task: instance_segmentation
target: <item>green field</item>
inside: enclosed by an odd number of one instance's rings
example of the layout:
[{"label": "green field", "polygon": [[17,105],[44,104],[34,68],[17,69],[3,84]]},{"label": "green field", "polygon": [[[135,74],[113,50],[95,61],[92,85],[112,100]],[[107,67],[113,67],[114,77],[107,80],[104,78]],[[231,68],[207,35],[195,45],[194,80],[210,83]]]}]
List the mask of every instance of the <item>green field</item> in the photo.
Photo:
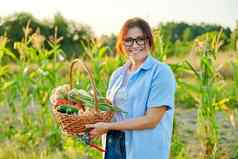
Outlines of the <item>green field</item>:
[{"label": "green field", "polygon": [[[96,151],[73,138],[64,135],[58,126],[53,116],[49,99],[52,89],[60,85],[69,83],[69,69],[70,63],[74,58],[63,58],[64,51],[62,50],[60,37],[55,36],[52,38],[45,37],[49,47],[45,48],[41,42],[42,38],[39,32],[36,34],[28,32],[29,26],[24,29],[24,37],[19,41],[13,41],[6,35],[0,36],[0,138],[0,159],[46,159],[50,158],[65,159],[97,159],[101,158],[100,152]],[[173,141],[171,151],[171,159],[207,158],[212,159],[238,159],[238,153],[238,58],[238,52],[234,51],[229,52],[220,51],[220,36],[222,32],[216,34],[210,34],[192,42],[194,50],[182,57],[170,56],[168,58],[165,43],[159,34],[155,37],[156,47],[154,56],[160,60],[170,64],[176,76],[177,83],[176,104],[176,113],[174,123],[174,128]],[[98,89],[100,93],[105,96],[109,78],[112,73],[117,67],[122,65],[125,59],[115,55],[108,55],[108,51],[107,46],[98,45],[98,42],[94,42],[84,47],[84,52],[79,58],[85,61],[92,72]],[[90,85],[87,74],[83,70],[79,64],[74,71],[74,87],[81,88],[88,90]],[[14,50],[8,45],[9,41],[14,42]],[[100,143],[100,139],[94,142]]]}]

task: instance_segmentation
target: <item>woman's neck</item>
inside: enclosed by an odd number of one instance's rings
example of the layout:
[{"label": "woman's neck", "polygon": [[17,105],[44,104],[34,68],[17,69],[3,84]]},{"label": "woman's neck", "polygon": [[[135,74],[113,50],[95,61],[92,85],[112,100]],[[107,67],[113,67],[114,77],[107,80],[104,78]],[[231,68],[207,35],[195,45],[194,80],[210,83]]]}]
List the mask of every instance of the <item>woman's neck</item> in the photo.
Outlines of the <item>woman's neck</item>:
[{"label": "woman's neck", "polygon": [[132,72],[139,68],[144,62],[147,56],[143,59],[141,60],[135,60],[131,58],[129,59],[131,63],[128,69],[128,72]]}]

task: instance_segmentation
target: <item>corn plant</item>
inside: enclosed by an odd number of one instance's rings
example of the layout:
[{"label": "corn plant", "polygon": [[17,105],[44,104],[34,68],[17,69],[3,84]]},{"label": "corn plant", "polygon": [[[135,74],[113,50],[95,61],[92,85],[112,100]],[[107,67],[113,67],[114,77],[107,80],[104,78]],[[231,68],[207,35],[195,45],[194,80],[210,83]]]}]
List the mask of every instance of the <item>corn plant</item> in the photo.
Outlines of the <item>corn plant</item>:
[{"label": "corn plant", "polygon": [[94,41],[92,41],[90,46],[84,47],[85,53],[84,59],[88,59],[89,65],[94,76],[95,82],[99,90],[103,92],[98,92],[99,94],[102,93],[105,97],[107,87],[109,80],[110,76],[114,70],[118,67],[123,64],[123,58],[119,56],[113,57],[106,56],[108,50],[110,50],[110,48],[105,46],[102,47],[98,46],[96,42]]},{"label": "corn plant", "polygon": [[[32,31],[30,27],[30,22],[23,28],[24,34],[24,38],[20,41],[14,43],[15,49],[19,55],[19,59],[16,59],[16,71],[6,76],[7,67],[1,67],[1,79],[1,97],[7,97],[5,98],[1,98],[1,105],[8,106],[3,109],[6,113],[12,114],[5,126],[2,132],[2,140],[6,137],[14,141],[22,149],[33,149],[43,144],[47,143],[53,149],[62,148],[62,141],[59,129],[58,129],[49,109],[48,104],[49,104],[48,99],[51,91],[57,84],[62,83],[64,78],[60,77],[57,71],[63,66],[60,60],[58,62],[57,56],[62,53],[59,42],[63,39],[57,37],[57,33],[50,38],[48,42],[51,48],[50,50],[45,49],[43,44],[45,39],[38,30],[31,35]],[[0,54],[2,59],[3,55],[14,57],[12,53],[6,47],[7,38],[1,38]],[[6,120],[7,116],[1,116],[0,120]]]},{"label": "corn plant", "polygon": [[5,82],[6,82],[5,77],[8,76],[9,72],[9,67],[8,65],[4,65],[3,60],[3,58],[7,55],[12,57],[15,58],[14,54],[6,47],[8,40],[8,39],[5,34],[5,36],[0,36],[0,86],[1,84],[0,89],[1,91],[0,96],[1,98],[0,102],[1,102],[3,98],[2,92],[3,86],[4,88],[6,85],[4,86]]},{"label": "corn plant", "polygon": [[197,81],[196,85],[189,84],[188,82],[182,82],[190,91],[196,93],[190,93],[195,99],[198,103],[197,116],[197,134],[199,138],[201,144],[204,151],[202,158],[215,158],[218,144],[218,128],[216,120],[216,105],[215,105],[217,98],[217,92],[219,76],[218,72],[216,72],[216,68],[214,62],[216,58],[216,54],[218,50],[221,45],[221,41],[219,40],[221,33],[213,37],[207,37],[202,41],[196,41],[197,51],[201,55],[200,60],[200,65],[199,70],[196,70],[189,61],[184,62],[188,65],[189,70],[193,72],[195,76]]},{"label": "corn plant", "polygon": [[7,44],[9,40],[7,36],[6,37],[6,33],[4,36],[0,36],[0,63],[2,66],[3,62],[3,58],[7,56],[11,57],[13,60],[16,60],[16,57],[8,47],[7,49]]},{"label": "corn plant", "polygon": [[233,73],[233,77],[232,92],[231,97],[232,95],[231,99],[232,98],[231,102],[232,102],[231,104],[235,106],[238,106],[237,104],[238,102],[238,61],[233,62],[231,64]]},{"label": "corn plant", "polygon": [[154,51],[155,57],[159,59],[161,61],[165,61],[167,59],[167,55],[168,47],[167,43],[165,43],[164,39],[162,34],[161,34],[159,29],[158,29],[153,32],[154,34],[154,40],[155,46]]}]

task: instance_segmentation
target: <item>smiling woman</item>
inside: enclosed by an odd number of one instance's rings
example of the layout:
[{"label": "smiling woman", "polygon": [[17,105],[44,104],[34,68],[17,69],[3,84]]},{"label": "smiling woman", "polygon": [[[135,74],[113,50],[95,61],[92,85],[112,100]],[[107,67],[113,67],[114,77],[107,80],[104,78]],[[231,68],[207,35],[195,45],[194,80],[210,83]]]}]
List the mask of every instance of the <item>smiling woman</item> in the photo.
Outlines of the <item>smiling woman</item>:
[{"label": "smiling woman", "polygon": [[113,103],[128,113],[127,115],[122,113],[116,113],[114,116],[114,122],[108,123],[99,123],[88,125],[86,127],[94,128],[90,133],[91,137],[100,136],[107,132],[106,141],[106,148],[105,159],[158,159],[158,155],[160,159],[169,159],[174,110],[174,99],[176,84],[173,73],[168,65],[160,62],[151,55],[154,46],[153,42],[153,38],[149,24],[141,18],[132,18],[125,22],[118,37],[117,44],[117,52],[125,56],[129,59],[123,66],[115,70],[111,76],[107,93],[107,98]]}]

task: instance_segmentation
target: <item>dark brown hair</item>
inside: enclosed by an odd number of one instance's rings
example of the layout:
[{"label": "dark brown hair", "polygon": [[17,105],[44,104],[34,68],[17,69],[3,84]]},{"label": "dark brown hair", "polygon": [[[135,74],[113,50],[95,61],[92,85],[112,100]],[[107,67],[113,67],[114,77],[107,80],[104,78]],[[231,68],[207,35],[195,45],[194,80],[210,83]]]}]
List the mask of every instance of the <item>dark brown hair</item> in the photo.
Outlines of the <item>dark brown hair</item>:
[{"label": "dark brown hair", "polygon": [[148,23],[144,20],[140,18],[136,17],[134,18],[128,19],[124,24],[121,29],[119,34],[117,38],[116,47],[117,53],[122,54],[124,52],[123,47],[123,41],[125,37],[127,34],[128,30],[132,28],[137,27],[141,29],[144,35],[148,40],[151,51],[155,50],[154,49],[154,44],[152,32],[150,27]]}]

